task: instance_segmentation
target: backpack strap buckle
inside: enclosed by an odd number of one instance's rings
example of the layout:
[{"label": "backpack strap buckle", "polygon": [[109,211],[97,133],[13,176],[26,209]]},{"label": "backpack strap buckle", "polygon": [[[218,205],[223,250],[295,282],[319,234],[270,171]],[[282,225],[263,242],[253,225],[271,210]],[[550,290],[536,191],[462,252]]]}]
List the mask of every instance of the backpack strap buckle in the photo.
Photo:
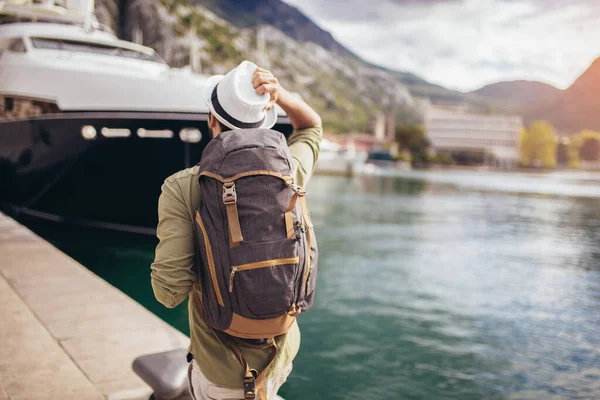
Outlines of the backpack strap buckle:
[{"label": "backpack strap buckle", "polygon": [[237,196],[235,188],[235,184],[232,182],[227,182],[223,184],[223,200],[224,204],[235,204],[237,201]]},{"label": "backpack strap buckle", "polygon": [[301,187],[293,183],[288,183],[288,187],[294,191],[297,196],[303,197],[306,193],[306,191]]},{"label": "backpack strap buckle", "polygon": [[243,241],[238,212],[236,202],[237,204],[237,196],[234,181],[227,181],[223,183],[223,201],[226,207],[228,222],[230,241],[230,248],[236,247],[239,243]]},{"label": "backpack strap buckle", "polygon": [[249,373],[247,373],[243,380],[243,384],[244,396],[245,400],[254,400],[256,397],[256,378],[253,373],[247,374]]},{"label": "backpack strap buckle", "polygon": [[296,232],[294,228],[294,224],[293,220],[292,211],[295,209],[298,198],[303,198],[306,193],[304,189],[297,185],[292,181],[286,181],[287,186],[291,189],[294,193],[290,201],[289,205],[284,214],[285,219],[286,229],[288,239],[293,240],[298,240]]}]

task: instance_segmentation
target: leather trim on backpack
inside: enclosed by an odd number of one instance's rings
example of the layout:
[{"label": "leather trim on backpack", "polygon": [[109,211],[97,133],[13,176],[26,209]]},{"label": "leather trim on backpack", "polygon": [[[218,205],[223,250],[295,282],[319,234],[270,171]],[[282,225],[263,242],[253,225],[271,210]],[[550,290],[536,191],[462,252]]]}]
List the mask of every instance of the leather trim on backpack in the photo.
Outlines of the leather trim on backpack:
[{"label": "leather trim on backpack", "polygon": [[293,258],[277,259],[262,261],[254,262],[246,264],[231,266],[240,271],[245,270],[258,269],[260,268],[271,267],[279,265],[299,264],[299,257],[291,257]]},{"label": "leather trim on backpack", "polygon": [[269,319],[258,320],[245,318],[233,312],[232,320],[229,329],[225,330],[224,332],[235,337],[247,339],[258,339],[278,336],[287,332],[291,327],[297,316],[293,316],[287,313],[282,316]]},{"label": "leather trim on backpack", "polygon": [[206,176],[217,180],[223,183],[228,182],[233,182],[241,178],[251,176],[263,175],[276,177],[282,179],[286,184],[290,184],[293,182],[293,178],[290,176],[285,176],[273,171],[265,170],[254,170],[240,173],[233,176],[229,178],[225,178],[217,174],[207,171],[200,172],[200,176]]},{"label": "leather trim on backpack", "polygon": [[303,218],[306,229],[307,247],[306,245],[306,273],[304,281],[304,291],[305,295],[308,294],[308,279],[310,275],[311,269],[311,261],[312,231],[313,225],[310,219],[307,206],[305,197],[301,195],[300,200],[302,214]]},{"label": "leather trim on backpack", "polygon": [[209,269],[213,286],[218,303],[220,306],[224,307],[224,303],[218,283],[216,271],[212,249],[208,235],[205,227],[199,212],[196,210],[196,221],[200,228],[202,232]]},{"label": "leather trim on backpack", "polygon": [[244,271],[277,266],[299,264],[299,257],[292,257],[294,258],[275,259],[271,260],[254,262],[241,265],[236,265],[231,267],[231,270],[229,284],[229,292],[233,292],[233,285],[235,274],[240,271]]}]

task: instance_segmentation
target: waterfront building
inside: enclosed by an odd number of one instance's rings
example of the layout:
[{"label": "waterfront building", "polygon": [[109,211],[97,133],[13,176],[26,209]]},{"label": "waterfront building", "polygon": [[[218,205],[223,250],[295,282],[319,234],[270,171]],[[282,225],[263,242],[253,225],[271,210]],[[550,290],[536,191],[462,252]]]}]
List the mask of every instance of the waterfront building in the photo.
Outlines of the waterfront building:
[{"label": "waterfront building", "polygon": [[378,141],[384,141],[386,136],[386,115],[382,111],[378,111],[370,117],[369,122],[369,130]]},{"label": "waterfront building", "polygon": [[465,107],[458,108],[434,106],[429,106],[425,112],[425,129],[434,152],[455,155],[461,153],[480,153],[484,164],[502,168],[512,168],[517,166],[519,161],[519,140],[522,123],[521,117],[514,115],[488,115],[478,114],[468,111]]},{"label": "waterfront building", "polygon": [[385,139],[386,141],[391,143],[395,142],[396,138],[395,139],[396,121],[396,115],[394,111],[389,111],[386,116],[386,130]]}]

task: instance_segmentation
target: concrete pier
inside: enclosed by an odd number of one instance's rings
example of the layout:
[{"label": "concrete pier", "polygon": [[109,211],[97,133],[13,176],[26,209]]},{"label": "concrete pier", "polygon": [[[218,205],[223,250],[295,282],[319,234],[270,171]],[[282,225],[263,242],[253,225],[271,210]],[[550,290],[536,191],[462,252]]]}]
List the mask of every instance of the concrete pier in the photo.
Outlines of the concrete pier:
[{"label": "concrete pier", "polygon": [[151,392],[150,388],[132,372],[131,365],[133,360],[140,355],[187,347],[189,339],[124,294],[12,219],[0,213],[0,400],[61,399],[147,399]]}]

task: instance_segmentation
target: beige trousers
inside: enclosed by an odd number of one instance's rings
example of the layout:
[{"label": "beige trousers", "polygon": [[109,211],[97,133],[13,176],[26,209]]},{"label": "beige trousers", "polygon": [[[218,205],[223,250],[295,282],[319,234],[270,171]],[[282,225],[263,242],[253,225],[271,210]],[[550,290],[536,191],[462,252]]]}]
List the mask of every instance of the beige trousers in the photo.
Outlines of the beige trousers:
[{"label": "beige trousers", "polygon": [[[188,376],[190,388],[190,392],[194,400],[244,400],[244,393],[242,389],[232,389],[220,387],[215,385],[204,376],[195,360],[192,360],[188,368]],[[267,392],[267,400],[283,400],[277,394],[278,390],[286,381],[292,370],[292,364],[289,364],[281,373],[265,381],[265,388]],[[256,400],[265,400],[260,398],[257,391]]]}]

